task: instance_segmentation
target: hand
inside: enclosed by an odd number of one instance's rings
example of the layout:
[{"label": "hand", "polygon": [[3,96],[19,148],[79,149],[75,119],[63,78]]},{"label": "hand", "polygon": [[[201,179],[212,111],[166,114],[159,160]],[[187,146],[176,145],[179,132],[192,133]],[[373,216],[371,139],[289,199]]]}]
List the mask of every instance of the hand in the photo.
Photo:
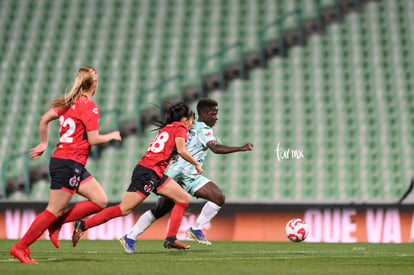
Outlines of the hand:
[{"label": "hand", "polygon": [[241,147],[241,151],[252,151],[253,147],[253,144],[249,143],[246,144]]},{"label": "hand", "polygon": [[33,159],[35,160],[39,158],[44,152],[47,148],[47,144],[43,144],[41,143],[35,147],[31,149],[30,148],[29,156]]},{"label": "hand", "polygon": [[198,174],[200,174],[198,175],[202,174],[203,170],[201,166],[199,164],[195,166],[196,169]]},{"label": "hand", "polygon": [[112,135],[112,139],[114,140],[121,141],[122,139],[120,135],[120,132],[119,131],[115,131],[111,133]]}]

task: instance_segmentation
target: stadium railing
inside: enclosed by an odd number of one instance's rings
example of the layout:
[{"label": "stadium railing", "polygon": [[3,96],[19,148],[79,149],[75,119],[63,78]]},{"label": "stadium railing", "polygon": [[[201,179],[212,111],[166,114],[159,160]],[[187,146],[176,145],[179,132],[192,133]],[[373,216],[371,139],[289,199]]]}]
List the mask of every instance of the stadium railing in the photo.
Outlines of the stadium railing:
[{"label": "stadium railing", "polygon": [[283,29],[286,19],[291,16],[296,15],[298,25],[299,37],[299,41],[300,45],[304,45],[304,32],[302,16],[302,9],[296,9],[296,10],[286,13],[281,18],[271,22],[263,27],[259,32],[260,61],[260,65],[262,68],[266,67],[266,63],[265,42],[265,36],[267,31],[276,25],[278,28],[279,36],[278,41],[279,39],[279,56],[284,57],[286,53],[285,46],[284,29]]},{"label": "stadium railing", "polygon": [[203,76],[203,71],[207,63],[212,60],[218,58],[219,60],[220,79],[219,84],[220,89],[224,89],[225,85],[225,81],[224,60],[226,54],[230,51],[234,49],[238,49],[239,53],[239,62],[240,64],[239,77],[244,80],[245,74],[244,48],[244,43],[239,41],[228,46],[223,48],[219,51],[203,59],[200,63],[198,67],[199,76],[200,82],[200,89],[198,98],[200,99],[205,97],[205,88]]},{"label": "stadium railing", "polygon": [[162,102],[163,98],[162,98],[164,87],[172,82],[177,82],[180,90],[179,95],[179,101],[183,101],[183,89],[182,85],[183,79],[182,75],[177,75],[172,77],[161,82],[155,86],[146,90],[142,93],[139,93],[136,98],[137,114],[137,124],[136,135],[142,135],[143,131],[143,121],[141,112],[141,108],[144,96],[146,96],[152,92],[156,91],[156,101],[159,108],[158,113],[158,119],[161,120],[163,115]]},{"label": "stadium railing", "polygon": [[21,158],[24,158],[24,174],[25,192],[29,194],[30,188],[30,182],[29,163],[30,159],[29,154],[29,150],[27,150],[23,152],[12,156],[4,161],[2,165],[2,195],[3,197],[7,197],[7,169],[9,165],[18,160]]}]

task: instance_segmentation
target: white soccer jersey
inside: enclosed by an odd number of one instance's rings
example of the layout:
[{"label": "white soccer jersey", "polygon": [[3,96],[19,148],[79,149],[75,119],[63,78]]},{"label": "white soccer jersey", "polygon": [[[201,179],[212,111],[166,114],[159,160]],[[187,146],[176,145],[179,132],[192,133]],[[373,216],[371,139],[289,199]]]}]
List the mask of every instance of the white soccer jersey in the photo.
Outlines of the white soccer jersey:
[{"label": "white soccer jersey", "polygon": [[[200,164],[202,166],[207,155],[208,151],[207,143],[211,141],[216,141],[216,137],[214,136],[213,129],[207,125],[202,121],[199,120],[195,122],[192,129],[188,131],[186,147],[190,153]],[[171,170],[180,171],[185,175],[189,176],[198,174],[194,166],[179,156],[178,156],[176,161],[168,168],[169,172]]]}]

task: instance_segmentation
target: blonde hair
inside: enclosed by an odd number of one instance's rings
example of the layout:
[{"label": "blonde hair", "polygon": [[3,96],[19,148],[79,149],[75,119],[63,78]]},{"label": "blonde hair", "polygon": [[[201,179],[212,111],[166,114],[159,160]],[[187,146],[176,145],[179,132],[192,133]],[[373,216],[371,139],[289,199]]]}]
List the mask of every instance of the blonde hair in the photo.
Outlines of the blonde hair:
[{"label": "blonde hair", "polygon": [[94,82],[98,80],[98,76],[96,71],[94,68],[85,66],[79,69],[74,84],[72,88],[68,93],[63,96],[53,99],[48,105],[53,108],[63,109],[68,108],[81,96],[83,92],[89,90]]}]

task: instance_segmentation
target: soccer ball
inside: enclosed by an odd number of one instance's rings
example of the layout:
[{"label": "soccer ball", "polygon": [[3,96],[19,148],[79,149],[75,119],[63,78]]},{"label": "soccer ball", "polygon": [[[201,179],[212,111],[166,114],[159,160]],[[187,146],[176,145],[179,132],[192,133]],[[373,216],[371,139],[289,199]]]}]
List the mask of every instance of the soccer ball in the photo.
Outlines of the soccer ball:
[{"label": "soccer ball", "polygon": [[308,234],[308,228],[306,224],[302,219],[298,218],[290,220],[286,225],[285,230],[286,237],[291,241],[294,242],[300,242],[306,239],[306,238]]}]

